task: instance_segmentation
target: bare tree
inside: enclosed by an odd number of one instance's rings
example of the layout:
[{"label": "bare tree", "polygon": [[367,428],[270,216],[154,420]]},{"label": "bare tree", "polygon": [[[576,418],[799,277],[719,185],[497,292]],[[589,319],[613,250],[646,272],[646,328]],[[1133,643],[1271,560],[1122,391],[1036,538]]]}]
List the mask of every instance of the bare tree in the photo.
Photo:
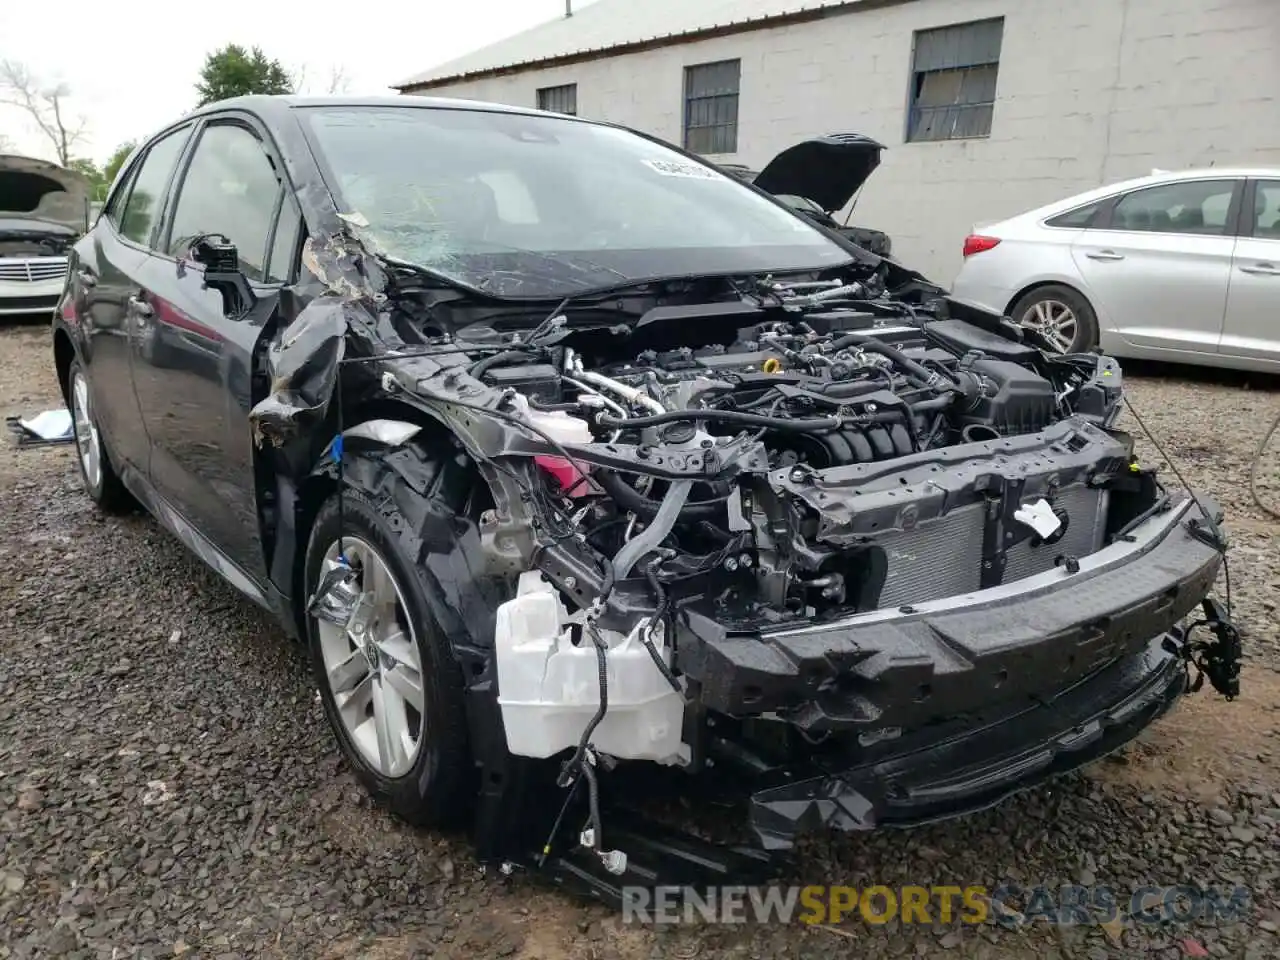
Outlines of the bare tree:
[{"label": "bare tree", "polygon": [[330,94],[343,94],[349,92],[350,84],[350,79],[346,76],[344,68],[340,65],[333,65],[330,70],[330,74],[326,92]]},{"label": "bare tree", "polygon": [[304,64],[290,73],[293,89],[299,93],[306,94],[320,92],[330,94],[337,94],[348,93],[350,86],[350,80],[347,76],[343,67],[336,64],[330,66],[327,83],[323,84],[323,89],[317,90],[320,86],[319,82],[312,84],[308,79],[309,66]]},{"label": "bare tree", "polygon": [[25,111],[43,134],[52,142],[59,163],[64,167],[70,164],[74,148],[86,138],[87,122],[83,116],[69,118],[65,101],[70,92],[65,84],[45,85],[21,62],[0,59],[0,101]]}]

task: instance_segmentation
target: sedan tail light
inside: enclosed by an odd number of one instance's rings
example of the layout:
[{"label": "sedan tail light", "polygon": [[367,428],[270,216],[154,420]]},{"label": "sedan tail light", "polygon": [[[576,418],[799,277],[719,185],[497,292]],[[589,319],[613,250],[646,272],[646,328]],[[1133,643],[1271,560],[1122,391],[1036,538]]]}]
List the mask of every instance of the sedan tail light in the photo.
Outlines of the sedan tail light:
[{"label": "sedan tail light", "polygon": [[992,249],[1000,243],[1000,238],[976,234],[971,234],[964,239],[963,254],[964,258]]}]

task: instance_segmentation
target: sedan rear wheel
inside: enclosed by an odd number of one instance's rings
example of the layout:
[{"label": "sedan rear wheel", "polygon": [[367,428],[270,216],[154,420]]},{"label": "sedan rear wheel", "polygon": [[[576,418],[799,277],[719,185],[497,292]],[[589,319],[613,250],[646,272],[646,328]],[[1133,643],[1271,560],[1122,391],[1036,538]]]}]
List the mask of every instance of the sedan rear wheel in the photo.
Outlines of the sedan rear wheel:
[{"label": "sedan rear wheel", "polygon": [[106,512],[121,513],[130,511],[136,503],[119,478],[106,450],[96,417],[87,373],[78,362],[73,362],[68,372],[68,391],[77,458],[85,491],[92,500]]},{"label": "sedan rear wheel", "polygon": [[1076,291],[1063,285],[1051,284],[1036,289],[1023,296],[1009,313],[1019,325],[1039,333],[1054,351],[1061,353],[1077,353],[1091,350],[1097,347],[1098,335],[1096,315],[1087,300]]}]

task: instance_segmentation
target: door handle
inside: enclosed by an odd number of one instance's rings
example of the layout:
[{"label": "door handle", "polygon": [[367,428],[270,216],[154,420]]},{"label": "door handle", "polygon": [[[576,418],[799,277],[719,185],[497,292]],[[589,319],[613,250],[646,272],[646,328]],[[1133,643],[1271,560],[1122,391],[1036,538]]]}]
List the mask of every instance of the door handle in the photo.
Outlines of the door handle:
[{"label": "door handle", "polygon": [[132,296],[128,298],[128,302],[131,308],[136,315],[142,318],[149,318],[154,315],[154,308],[149,304],[136,296]]},{"label": "door handle", "polygon": [[1097,251],[1092,251],[1085,254],[1090,259],[1102,261],[1119,261],[1125,259],[1124,255],[1118,254],[1111,250],[1101,250]]},{"label": "door handle", "polygon": [[80,282],[84,287],[89,288],[96,286],[97,281],[95,276],[91,271],[84,269],[77,270],[77,276]]},{"label": "door handle", "polygon": [[1239,269],[1243,272],[1256,275],[1261,275],[1280,276],[1280,268],[1274,264],[1269,262],[1261,262],[1251,265],[1242,265]]}]

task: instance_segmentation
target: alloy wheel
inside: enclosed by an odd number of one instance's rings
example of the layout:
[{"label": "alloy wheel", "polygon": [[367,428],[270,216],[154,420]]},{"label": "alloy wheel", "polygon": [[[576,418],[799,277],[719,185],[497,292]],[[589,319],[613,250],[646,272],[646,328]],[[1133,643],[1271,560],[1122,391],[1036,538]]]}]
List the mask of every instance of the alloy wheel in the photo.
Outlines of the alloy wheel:
[{"label": "alloy wheel", "polygon": [[[417,640],[400,588],[383,557],[366,541],[349,536],[342,539],[347,561],[356,574],[360,595],[347,626],[316,619],[326,679],[345,732],[367,765],[379,775],[393,780],[406,774],[414,765],[423,743],[425,701],[422,667]],[[340,546],[336,540],[326,551],[323,570],[327,571],[340,566]]]},{"label": "alloy wheel", "polygon": [[98,490],[102,481],[101,442],[99,432],[90,415],[91,408],[87,381],[82,372],[76,371],[72,384],[72,396],[74,415],[74,430],[78,453],[87,484],[91,490]]},{"label": "alloy wheel", "polygon": [[1069,351],[1076,337],[1078,321],[1074,311],[1066,304],[1057,300],[1048,299],[1038,301],[1030,306],[1024,313],[1020,321],[1023,326],[1038,332],[1057,350],[1062,353]]}]

